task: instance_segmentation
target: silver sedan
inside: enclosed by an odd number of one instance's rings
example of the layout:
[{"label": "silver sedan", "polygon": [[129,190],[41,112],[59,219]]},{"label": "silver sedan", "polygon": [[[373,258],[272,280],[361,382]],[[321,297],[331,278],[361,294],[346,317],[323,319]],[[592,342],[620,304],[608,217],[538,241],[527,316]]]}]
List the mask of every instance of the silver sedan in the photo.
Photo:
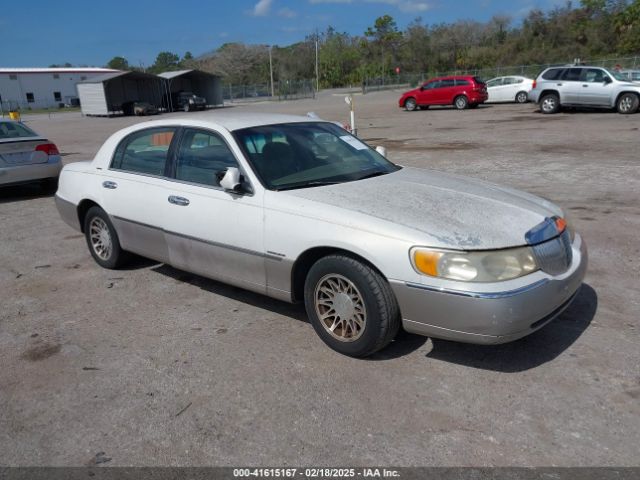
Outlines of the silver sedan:
[{"label": "silver sedan", "polygon": [[62,168],[61,157],[56,145],[38,134],[20,122],[0,119],[0,187],[10,185],[39,181],[48,184],[54,185]]},{"label": "silver sedan", "polygon": [[92,161],[69,164],[62,170],[56,201],[62,219],[85,234],[89,251],[99,265],[115,269],[125,262],[130,251],[179,268],[289,302],[303,302],[314,329],[327,345],[344,354],[361,357],[374,353],[391,342],[401,326],[409,332],[472,343],[500,343],[518,339],[546,325],[569,305],[581,284],[587,265],[587,249],[581,237],[571,229],[561,208],[542,198],[477,180],[396,165],[335,124],[304,117],[216,112],[199,118],[146,122],[117,132],[105,143]]}]

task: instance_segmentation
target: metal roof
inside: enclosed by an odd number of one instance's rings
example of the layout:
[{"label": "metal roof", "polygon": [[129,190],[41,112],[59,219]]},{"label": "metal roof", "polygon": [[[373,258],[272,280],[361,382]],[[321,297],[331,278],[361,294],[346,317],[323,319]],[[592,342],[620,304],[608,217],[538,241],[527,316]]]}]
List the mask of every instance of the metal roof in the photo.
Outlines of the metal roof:
[{"label": "metal roof", "polygon": [[202,74],[210,76],[219,77],[217,75],[199,70],[193,69],[189,69],[187,70],[169,71],[158,74],[161,77],[167,79],[172,79],[189,73],[193,73]]},{"label": "metal roof", "polygon": [[121,76],[130,75],[139,77],[150,78],[159,78],[155,75],[136,71],[112,71],[112,72],[97,76],[78,83],[102,83],[107,81]]},{"label": "metal roof", "polygon": [[62,68],[6,68],[0,67],[0,73],[8,73],[12,74],[23,73],[98,73],[119,72],[117,70],[106,68],[97,68],[93,67],[85,68],[76,67]]}]

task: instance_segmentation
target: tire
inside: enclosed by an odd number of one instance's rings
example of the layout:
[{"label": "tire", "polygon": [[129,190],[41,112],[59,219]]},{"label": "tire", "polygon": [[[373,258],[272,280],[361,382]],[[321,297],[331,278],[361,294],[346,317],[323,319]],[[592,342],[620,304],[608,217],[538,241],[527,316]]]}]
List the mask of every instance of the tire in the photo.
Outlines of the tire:
[{"label": "tire", "polygon": [[416,101],[415,98],[411,97],[406,100],[405,101],[404,106],[407,111],[414,111],[418,109],[418,106]]},{"label": "tire", "polygon": [[[354,258],[336,253],[320,259],[311,268],[305,281],[304,292],[305,307],[309,318],[316,332],[329,347],[338,352],[353,357],[366,357],[383,348],[391,342],[397,333],[401,323],[399,310],[394,294],[385,279],[370,266]],[[349,319],[348,323],[335,312],[340,313]]]},{"label": "tire", "polygon": [[618,99],[616,103],[616,108],[618,112],[622,114],[633,114],[637,112],[639,107],[640,102],[640,98],[636,94],[630,93],[623,93]]},{"label": "tire", "polygon": [[183,111],[185,112],[189,112],[190,110],[190,106],[189,104],[185,104],[183,107]]},{"label": "tire", "polygon": [[467,108],[469,104],[467,97],[463,95],[458,95],[454,100],[454,106],[459,110],[463,110]]},{"label": "tire", "polygon": [[121,248],[117,234],[106,212],[99,207],[95,206],[89,209],[86,214],[84,220],[84,230],[85,236],[89,250],[95,261],[104,268],[111,269],[115,269],[123,265],[128,258],[127,253]]},{"label": "tire", "polygon": [[521,91],[516,94],[515,99],[516,103],[518,103],[522,104],[527,102],[528,100],[528,95],[526,91]]},{"label": "tire", "polygon": [[560,103],[558,95],[554,93],[549,93],[542,96],[539,101],[540,107],[541,112],[545,114],[553,114],[557,113],[560,109]]}]

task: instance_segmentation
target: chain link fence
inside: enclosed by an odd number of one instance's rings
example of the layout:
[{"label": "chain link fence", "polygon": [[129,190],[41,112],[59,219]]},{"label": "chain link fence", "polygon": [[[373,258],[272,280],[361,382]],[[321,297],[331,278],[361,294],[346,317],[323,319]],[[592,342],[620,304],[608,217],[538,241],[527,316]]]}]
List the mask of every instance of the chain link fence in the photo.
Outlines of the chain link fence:
[{"label": "chain link fence", "polygon": [[[362,85],[363,93],[375,91],[408,87],[415,87],[431,78],[452,75],[474,75],[486,80],[496,77],[512,75],[516,75],[534,78],[544,69],[573,62],[556,63],[510,66],[502,66],[480,69],[462,69],[446,71],[435,71],[417,74],[402,74],[383,77],[366,78]],[[620,57],[590,61],[581,61],[580,63],[612,69],[640,69],[640,56]]]},{"label": "chain link fence", "polygon": [[315,81],[311,80],[290,81],[284,81],[274,82],[273,94],[269,83],[248,85],[233,85],[229,84],[223,85],[223,98],[225,102],[234,103],[234,102],[241,103],[273,100],[277,101],[301,99],[304,98],[315,98]]}]

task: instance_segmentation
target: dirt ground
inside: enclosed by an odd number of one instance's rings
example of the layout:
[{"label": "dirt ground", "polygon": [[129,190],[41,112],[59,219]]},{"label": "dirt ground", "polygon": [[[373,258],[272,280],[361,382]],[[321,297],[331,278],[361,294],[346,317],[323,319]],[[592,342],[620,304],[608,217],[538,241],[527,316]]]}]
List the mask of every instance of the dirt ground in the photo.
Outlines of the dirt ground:
[{"label": "dirt ground", "polygon": [[[366,361],[339,356],[321,342],[306,319],[303,306],[286,304],[145,260],[118,272],[101,269],[92,261],[83,238],[59,219],[51,193],[32,186],[0,190],[0,465],[155,465],[462,466],[517,466],[638,465],[640,437],[640,297],[638,293],[640,205],[639,115],[581,111],[543,117],[533,105],[493,105],[463,112],[443,107],[410,113],[397,108],[398,91],[355,95],[358,134],[372,145],[386,145],[389,158],[397,163],[464,174],[523,189],[556,201],[567,208],[590,250],[590,269],[577,300],[560,318],[524,340],[501,346],[473,346],[401,333],[391,346]],[[66,163],[91,158],[110,133],[144,118],[84,118],[77,113],[24,117],[27,123],[59,145]],[[317,99],[280,103],[263,103],[189,114],[214,116],[248,110],[304,114],[312,110],[325,119],[348,122],[348,111],[340,91],[321,93]]]}]

